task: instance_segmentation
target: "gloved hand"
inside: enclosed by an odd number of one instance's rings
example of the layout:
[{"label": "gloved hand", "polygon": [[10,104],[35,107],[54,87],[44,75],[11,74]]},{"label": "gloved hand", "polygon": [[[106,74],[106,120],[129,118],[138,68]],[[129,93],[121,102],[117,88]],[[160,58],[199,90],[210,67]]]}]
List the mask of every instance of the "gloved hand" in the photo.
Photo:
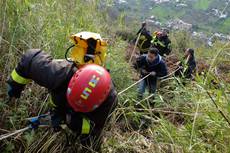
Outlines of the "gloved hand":
[{"label": "gloved hand", "polygon": [[66,123],[69,128],[73,131],[74,131],[74,133],[78,135],[82,133],[81,132],[82,129],[80,125],[83,123],[81,123],[82,121],[82,116],[81,118],[79,114],[71,113],[67,113],[66,116]]},{"label": "gloved hand", "polygon": [[152,76],[156,76],[156,72],[155,71],[151,71],[153,72],[150,72],[151,77]]},{"label": "gloved hand", "polygon": [[141,69],[141,74],[144,75],[148,75],[150,73],[145,70],[146,69]]},{"label": "gloved hand", "polygon": [[29,124],[32,129],[37,129],[40,124],[39,118],[38,117],[34,117],[29,120]]},{"label": "gloved hand", "polygon": [[54,132],[57,132],[61,130],[62,129],[60,125],[61,125],[61,123],[62,119],[56,114],[52,114],[51,117],[51,124],[53,128]]},{"label": "gloved hand", "polygon": [[40,125],[44,125],[49,126],[50,124],[49,125],[50,119],[50,118],[49,114],[43,114],[38,116],[30,118],[29,119],[29,123],[28,123],[31,128],[33,129],[37,129]]},{"label": "gloved hand", "polygon": [[10,98],[15,97],[15,98],[19,98],[23,89],[24,89],[24,85],[22,85],[15,83],[11,82],[7,82],[7,93]]}]

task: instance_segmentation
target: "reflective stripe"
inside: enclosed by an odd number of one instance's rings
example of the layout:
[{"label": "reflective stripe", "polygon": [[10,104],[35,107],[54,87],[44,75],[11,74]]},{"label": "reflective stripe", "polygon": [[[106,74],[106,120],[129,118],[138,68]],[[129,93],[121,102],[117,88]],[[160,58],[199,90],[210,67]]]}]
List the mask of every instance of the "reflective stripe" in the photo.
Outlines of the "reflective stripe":
[{"label": "reflective stripe", "polygon": [[163,47],[166,47],[161,41],[160,42],[156,36],[154,36],[152,41],[150,42],[154,44],[154,45],[158,45],[158,44]]},{"label": "reflective stripe", "polygon": [[140,45],[141,49],[142,47],[145,42],[146,40],[147,42],[147,39],[143,39],[142,43]]},{"label": "reflective stripe", "polygon": [[51,97],[49,100],[49,103],[48,103],[50,107],[56,108],[57,107],[55,103],[53,101]]},{"label": "reflective stripe", "polygon": [[171,50],[171,43],[169,43],[167,47],[167,48]]},{"label": "reflective stripe", "polygon": [[[147,40],[145,36],[143,40],[142,38],[142,42],[140,44],[139,41],[137,45],[138,47],[141,52],[145,52],[148,51],[149,48],[142,48],[143,45]],[[150,43],[151,43],[151,42],[150,41]]]},{"label": "reflective stripe", "polygon": [[162,42],[158,40],[157,42],[160,46],[165,47],[166,47]]},{"label": "reflective stripe", "polygon": [[15,69],[14,69],[12,73],[11,74],[12,79],[16,82],[20,84],[26,84],[30,82],[30,79],[25,78],[21,76],[17,73]]},{"label": "reflective stripe", "polygon": [[90,130],[90,121],[88,119],[84,118],[83,117],[82,125],[82,129],[81,134],[89,134]]}]

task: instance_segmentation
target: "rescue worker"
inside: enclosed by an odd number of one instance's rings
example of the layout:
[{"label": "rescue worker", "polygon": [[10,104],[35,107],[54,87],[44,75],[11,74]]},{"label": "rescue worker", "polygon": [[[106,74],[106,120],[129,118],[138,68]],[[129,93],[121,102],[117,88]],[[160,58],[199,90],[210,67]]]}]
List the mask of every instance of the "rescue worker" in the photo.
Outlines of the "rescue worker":
[{"label": "rescue worker", "polygon": [[171,41],[168,36],[169,31],[166,29],[161,30],[163,31],[158,31],[154,32],[154,34],[153,38],[151,42],[152,43],[152,47],[154,47],[158,49],[159,50],[159,54],[162,56],[169,55],[171,51]]},{"label": "rescue worker", "polygon": [[[138,49],[139,47],[140,53],[141,54],[145,54],[147,53],[150,46],[151,46],[151,42],[152,38],[150,31],[147,30],[147,25],[145,21],[144,23],[143,21],[142,26],[139,30],[136,35],[137,35],[137,37],[138,37],[140,33],[140,35],[137,45]],[[137,38],[135,40],[136,41]]]},{"label": "rescue worker", "polygon": [[63,121],[77,136],[78,134],[81,143],[84,147],[82,152],[86,152],[91,150],[96,151],[100,151],[101,139],[101,133],[108,117],[115,107],[117,103],[117,93],[111,80],[110,74],[102,67],[95,64],[87,64],[78,69],[74,63],[63,60],[55,60],[50,55],[43,51],[38,49],[32,49],[25,53],[16,67],[11,74],[7,82],[8,86],[8,93],[9,97],[19,98],[26,85],[33,80],[36,83],[48,89],[51,94],[52,100],[55,106],[51,112],[51,120],[54,130],[60,130],[60,125]]},{"label": "rescue worker", "polygon": [[142,78],[149,74],[151,74],[150,75],[139,83],[138,92],[138,96],[139,100],[141,100],[145,91],[145,88],[148,87],[149,89],[149,93],[151,94],[155,93],[157,84],[157,79],[160,77],[166,76],[168,72],[167,73],[167,68],[165,63],[162,59],[162,58],[158,53],[158,49],[156,48],[152,48],[152,47],[148,49],[148,54],[144,54],[137,58],[134,68],[140,71],[140,77]]},{"label": "rescue worker", "polygon": [[186,48],[188,49],[185,49],[184,53],[184,57],[183,61],[181,61],[177,64],[180,66],[179,70],[175,72],[175,76],[184,76],[186,78],[192,78],[192,74],[195,70],[196,68],[196,64],[194,52],[194,49],[190,48]]}]

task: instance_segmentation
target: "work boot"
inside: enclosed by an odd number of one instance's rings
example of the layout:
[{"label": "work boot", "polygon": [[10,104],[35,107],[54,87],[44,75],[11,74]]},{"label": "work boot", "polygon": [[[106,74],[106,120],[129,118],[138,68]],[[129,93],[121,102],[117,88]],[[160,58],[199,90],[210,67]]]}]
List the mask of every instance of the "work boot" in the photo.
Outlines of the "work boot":
[{"label": "work boot", "polygon": [[137,96],[137,100],[140,101],[143,99],[143,95],[139,94]]},{"label": "work boot", "polygon": [[140,103],[140,102],[143,98],[143,95],[139,94],[137,96],[137,104],[136,104],[133,106],[137,109],[143,109],[143,108]]},{"label": "work boot", "polygon": [[155,97],[153,96],[149,98],[148,101],[151,108],[154,108],[155,104]]},{"label": "work boot", "polygon": [[138,103],[134,105],[134,109],[135,108],[137,112],[142,112],[144,111],[140,109],[143,109],[143,106],[139,103]]},{"label": "work boot", "polygon": [[149,128],[150,127],[152,122],[150,121],[152,120],[144,117],[141,119],[141,123],[140,128],[141,130],[145,130]]}]

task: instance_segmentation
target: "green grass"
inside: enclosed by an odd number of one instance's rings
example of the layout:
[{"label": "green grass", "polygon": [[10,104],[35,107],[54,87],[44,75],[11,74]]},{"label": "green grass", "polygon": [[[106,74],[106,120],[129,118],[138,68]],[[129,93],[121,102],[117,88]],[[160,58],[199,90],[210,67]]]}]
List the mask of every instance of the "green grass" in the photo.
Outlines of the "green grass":
[{"label": "green grass", "polygon": [[203,10],[207,10],[212,2],[212,0],[197,0],[194,4],[194,8],[196,9]]},{"label": "green grass", "polygon": [[221,32],[226,33],[228,33],[229,35],[230,31],[229,33],[230,29],[230,18],[228,18],[223,22],[224,23],[219,26],[219,27],[221,31]]},{"label": "green grass", "polygon": [[157,18],[162,22],[162,21],[164,22],[168,20],[182,17],[185,13],[185,11],[183,10],[179,10],[179,12],[176,8],[170,7],[157,6],[152,8],[154,9],[152,10],[151,11],[151,15],[153,15]]}]

